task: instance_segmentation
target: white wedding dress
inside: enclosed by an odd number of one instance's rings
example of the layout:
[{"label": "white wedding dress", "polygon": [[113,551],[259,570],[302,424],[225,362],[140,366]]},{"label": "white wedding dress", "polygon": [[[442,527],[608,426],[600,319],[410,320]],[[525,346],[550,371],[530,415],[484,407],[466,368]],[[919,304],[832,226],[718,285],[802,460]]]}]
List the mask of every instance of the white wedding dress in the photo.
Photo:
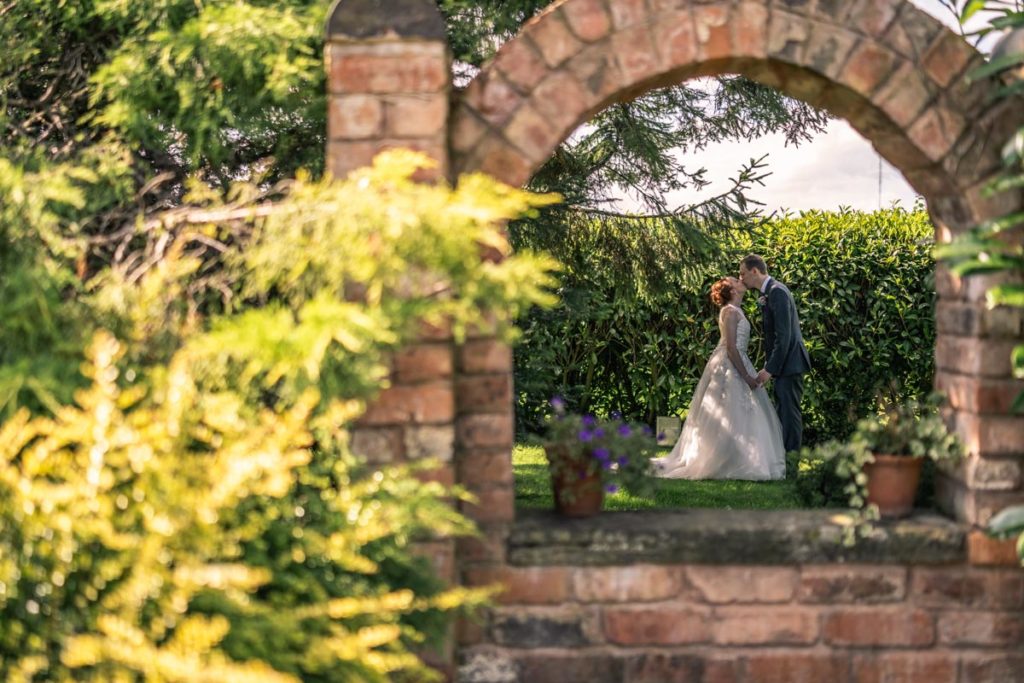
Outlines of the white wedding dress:
[{"label": "white wedding dress", "polygon": [[705,368],[695,391],[682,432],[669,456],[653,460],[658,477],[683,479],[721,479],[766,480],[785,478],[785,454],[780,422],[764,386],[751,390],[728,357],[725,329],[726,307],[736,310],[740,315],[736,332],[736,345],[748,373],[753,376],[757,373],[747,355],[751,325],[739,308],[727,303],[722,309],[719,316],[720,340]]}]

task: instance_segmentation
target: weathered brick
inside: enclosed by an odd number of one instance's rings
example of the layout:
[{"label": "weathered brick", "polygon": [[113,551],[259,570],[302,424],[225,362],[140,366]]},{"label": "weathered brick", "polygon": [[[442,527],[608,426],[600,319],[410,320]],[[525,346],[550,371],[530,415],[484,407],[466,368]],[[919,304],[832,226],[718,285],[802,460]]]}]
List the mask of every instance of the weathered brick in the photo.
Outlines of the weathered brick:
[{"label": "weathered brick", "polygon": [[468,569],[464,574],[466,586],[482,586],[501,583],[503,590],[497,597],[499,604],[510,605],[560,604],[568,599],[569,571],[562,567],[537,567],[519,568],[504,566],[505,567],[481,567]]},{"label": "weathered brick", "polygon": [[981,530],[975,529],[968,533],[968,562],[975,566],[1000,566],[1015,567],[1020,566],[1021,562],[1017,552],[1015,538],[999,539],[993,538]]},{"label": "weathered brick", "polygon": [[400,427],[372,428],[358,427],[352,430],[350,445],[351,450],[354,454],[365,458],[372,463],[388,463],[402,461],[405,455],[404,436],[404,430]]},{"label": "weathered brick", "polygon": [[[1014,456],[1003,458],[996,458],[981,456],[972,456],[965,462],[965,481],[970,488],[979,491],[1014,491],[1020,488],[1022,481],[1021,458]],[[1020,427],[1024,431],[1024,424]]]},{"label": "weathered brick", "polygon": [[860,94],[868,96],[902,65],[895,54],[871,41],[865,41],[856,47],[840,72],[838,80]]},{"label": "weathered brick", "polygon": [[649,19],[647,6],[643,0],[616,0],[609,4],[615,29],[619,30],[644,22]]},{"label": "weathered brick", "polygon": [[938,34],[945,29],[939,21],[910,3],[904,3],[902,10],[896,21],[893,22],[883,37],[882,42],[901,55],[917,63]]},{"label": "weathered brick", "polygon": [[941,104],[932,104],[911,126],[907,132],[909,137],[922,151],[930,159],[934,161],[940,161],[946,156],[965,128],[966,122],[960,114],[946,106]]},{"label": "weathered brick", "polygon": [[730,17],[730,7],[724,4],[702,5],[697,4],[692,8],[695,33],[700,49],[699,53],[702,60],[711,60],[731,56],[732,52]]},{"label": "weathered brick", "polygon": [[[1008,415],[1013,403],[1024,390],[1024,381],[1012,379],[1008,380],[940,372],[935,374],[935,388],[945,394],[953,408],[971,413]],[[976,319],[984,316],[985,311],[979,311],[973,306],[968,304],[951,309],[947,307],[942,313],[943,317],[959,313],[972,319],[964,322],[965,326],[976,325]],[[950,325],[947,318],[946,326]],[[937,319],[940,314],[936,311]]]},{"label": "weathered brick", "polygon": [[459,368],[462,373],[482,373],[511,372],[512,354],[509,345],[494,339],[480,339],[468,341],[458,349]]},{"label": "weathered brick", "polygon": [[750,654],[746,659],[746,678],[741,680],[755,681],[759,683],[817,683],[846,681],[848,677],[849,663],[849,656],[841,653],[829,654],[816,654],[789,651],[777,653],[773,652]]},{"label": "weathered brick", "polygon": [[448,85],[449,73],[447,59],[414,53],[408,55],[394,54],[390,55],[356,54],[337,55],[329,60],[330,91],[334,93],[421,93],[442,91]]},{"label": "weathered brick", "polygon": [[849,32],[829,25],[812,22],[810,25],[808,42],[802,61],[804,65],[817,72],[830,78],[835,78],[852,50],[857,41],[857,36]]},{"label": "weathered brick", "polygon": [[813,610],[788,606],[773,607],[719,607],[715,609],[712,628],[714,642],[723,645],[807,645],[817,641],[819,634],[819,614]]},{"label": "weathered brick", "polygon": [[572,588],[574,599],[584,602],[641,602],[667,599],[678,596],[685,582],[682,568],[666,565],[632,565],[619,567],[583,568],[575,569],[572,576]]},{"label": "weathered brick", "polygon": [[407,426],[404,430],[404,442],[406,458],[410,461],[425,458],[433,458],[445,462],[449,462],[453,459],[455,435],[454,425]]},{"label": "weathered brick", "polygon": [[470,158],[466,160],[464,168],[458,169],[464,171],[469,170],[483,172],[509,185],[516,186],[522,186],[529,180],[538,164],[529,160],[523,152],[509,144],[496,133],[489,133],[480,143]]},{"label": "weathered brick", "polygon": [[528,93],[549,73],[549,68],[533,45],[532,41],[525,37],[509,41],[503,45],[496,55],[493,66],[503,74],[509,83],[513,84],[523,95]]},{"label": "weathered brick", "polygon": [[513,481],[513,472],[510,454],[506,451],[483,451],[466,453],[460,456],[458,467],[459,483],[474,489],[497,485],[511,485]]},{"label": "weathered brick", "polygon": [[907,128],[924,109],[933,96],[934,90],[922,76],[912,62],[904,62],[883,87],[872,97],[872,101],[876,104],[901,128]]},{"label": "weathered brick", "polygon": [[455,624],[455,636],[457,644],[463,648],[479,644],[485,641],[488,626],[486,620],[483,610],[478,610],[473,613],[456,617]]},{"label": "weathered brick", "polygon": [[951,653],[933,653],[917,651],[905,653],[873,653],[853,657],[852,680],[858,683],[956,683],[958,666],[955,656]]},{"label": "weathered brick", "polygon": [[801,570],[798,594],[800,602],[822,604],[895,602],[903,600],[906,594],[907,576],[906,569],[901,567],[839,566],[804,566]]},{"label": "weathered brick", "polygon": [[492,375],[479,375],[459,377],[456,382],[457,408],[460,414],[480,412],[500,412],[509,410],[512,404],[512,386],[511,377],[506,374],[494,374]]},{"label": "weathered brick", "polygon": [[607,607],[602,610],[604,634],[609,642],[620,645],[672,645],[707,642],[711,639],[710,620],[708,610],[671,606],[642,608],[630,607]]},{"label": "weathered brick", "polygon": [[329,141],[327,147],[328,165],[332,176],[339,179],[347,177],[353,170],[371,165],[374,158],[381,152],[388,149],[402,148],[422,152],[439,163],[435,168],[418,170],[412,178],[418,182],[432,182],[440,177],[443,169],[447,167],[447,146],[445,138],[439,136],[432,139],[421,138],[417,139],[398,139],[388,138],[348,141]]},{"label": "weathered brick", "polygon": [[954,607],[991,608],[1005,610],[1024,610],[1024,573],[1017,569],[982,569],[922,568],[911,569],[911,594],[913,602],[925,607]]},{"label": "weathered brick", "polygon": [[768,56],[780,58],[784,61],[792,63],[801,63],[803,50],[808,38],[808,22],[805,17],[776,10],[772,12],[769,21],[766,45],[766,51]]},{"label": "weathered brick", "polygon": [[938,621],[939,644],[978,646],[998,646],[1007,647],[1021,645],[1024,632],[1024,616],[1016,613],[968,611],[960,610],[940,613]]},{"label": "weathered brick", "polygon": [[909,646],[922,647],[932,645],[935,641],[935,625],[933,617],[925,610],[897,609],[852,609],[837,611],[825,616],[823,627],[824,638],[828,643],[843,646],[867,646],[890,647]]},{"label": "weathered brick", "polygon": [[395,381],[402,383],[410,383],[438,379],[451,376],[453,369],[453,348],[447,344],[417,344],[405,348],[397,352],[394,356],[392,365]]},{"label": "weathered brick", "polygon": [[768,24],[768,11],[764,4],[759,2],[741,2],[735,6],[731,23],[733,32],[732,39],[734,56],[741,57],[745,56],[761,58],[766,55],[766,44]]},{"label": "weathered brick", "polygon": [[579,51],[583,44],[570,31],[559,11],[545,13],[534,22],[529,23],[524,29],[524,33],[530,37],[548,66],[553,68],[559,66]]},{"label": "weathered brick", "polygon": [[890,0],[854,0],[854,5],[847,16],[845,23],[849,27],[862,33],[874,40],[881,38],[895,18],[901,4]]},{"label": "weathered brick", "polygon": [[501,74],[495,71],[481,73],[471,84],[464,95],[464,100],[466,104],[474,108],[483,119],[493,126],[501,126],[505,124],[520,105],[523,99],[519,92],[509,84]]},{"label": "weathered brick", "polygon": [[565,17],[566,22],[576,37],[585,42],[594,42],[608,35],[611,29],[611,19],[604,6],[599,0],[574,0],[563,5],[561,9]]},{"label": "weathered brick", "polygon": [[1024,416],[988,415],[977,415],[957,411],[955,419],[956,432],[968,453],[985,456],[1016,456],[1024,453]]},{"label": "weathered brick", "polygon": [[603,101],[623,87],[623,76],[614,54],[603,44],[597,44],[584,49],[569,62],[567,69],[588,92],[588,101],[596,102]]},{"label": "weathered brick", "polygon": [[364,426],[372,426],[390,424],[425,423],[440,423],[451,422],[455,416],[453,391],[450,382],[436,382],[414,385],[396,385],[383,390],[358,422]]},{"label": "weathered brick", "polygon": [[766,603],[787,602],[793,597],[797,582],[797,569],[785,567],[729,567],[691,566],[686,569],[687,579],[707,602],[718,604],[735,603]]},{"label": "weathered brick", "polygon": [[[584,110],[596,103],[596,99],[581,85],[571,73],[563,71],[552,74],[537,86],[534,97],[531,103],[542,116],[548,120],[549,126],[556,129],[560,137],[568,135],[579,123]],[[554,149],[548,151],[549,156]]]},{"label": "weathered brick", "polygon": [[386,107],[385,120],[386,118],[385,131],[387,135],[395,137],[426,137],[438,135],[447,136],[446,126],[448,115],[449,99],[446,93],[427,93],[429,94],[389,95],[384,97]]},{"label": "weathered brick", "polygon": [[850,0],[817,0],[810,15],[841,26],[850,10],[855,6]]},{"label": "weathered brick", "polygon": [[621,683],[623,679],[623,659],[619,657],[591,652],[576,656],[553,653],[517,657],[518,671],[517,681],[527,681],[531,683],[566,683],[570,681],[585,681],[589,683]]},{"label": "weathered brick", "polygon": [[633,84],[660,73],[660,61],[652,39],[650,28],[646,25],[640,25],[618,31],[611,36],[611,48],[614,53],[625,83]]},{"label": "weathered brick", "polygon": [[414,475],[417,480],[424,483],[437,483],[448,489],[455,485],[456,481],[456,477],[454,469],[451,465],[445,464],[434,468],[415,472]]},{"label": "weathered brick", "polygon": [[954,79],[962,73],[968,63],[978,53],[965,40],[948,29],[944,29],[923,56],[921,64],[924,70],[935,83],[944,88],[948,86]]},{"label": "weathered brick", "polygon": [[377,137],[383,133],[384,113],[383,103],[378,96],[357,94],[331,97],[329,101],[329,135],[331,139],[363,139]]},{"label": "weathered brick", "polygon": [[492,524],[486,529],[485,533],[474,537],[461,537],[457,539],[457,555],[463,564],[470,565],[477,563],[491,564],[496,563],[504,563],[506,558],[506,535],[507,531],[503,525],[496,525]]},{"label": "weathered brick", "polygon": [[549,157],[562,138],[561,131],[553,126],[549,120],[537,111],[532,103],[520,107],[506,129],[506,134],[526,156],[532,163],[538,166]]},{"label": "weathered brick", "polygon": [[706,681],[707,663],[703,657],[692,655],[680,655],[656,653],[643,653],[629,656],[624,663],[624,678],[617,680],[626,683],[681,683],[689,681]]},{"label": "weathered brick", "polygon": [[986,654],[966,654],[961,657],[961,683],[1024,683],[1024,654],[984,653]]},{"label": "weathered brick", "polygon": [[493,614],[491,624],[491,633],[495,643],[516,648],[564,647],[580,647],[594,642],[593,626],[588,626],[587,621],[594,618],[588,612],[571,607],[548,608],[544,607],[536,607],[527,609],[498,608]]},{"label": "weathered brick", "polygon": [[[694,31],[691,12],[687,11],[673,16],[673,20],[660,22],[652,27],[653,39],[656,47],[660,50],[662,62],[666,69],[678,68],[690,65],[697,59],[698,45]],[[762,44],[764,30],[762,26]]]},{"label": "weathered brick", "polygon": [[471,491],[477,498],[477,503],[463,503],[462,509],[465,514],[475,521],[482,524],[511,522],[515,519],[514,500],[514,489],[510,486],[504,486],[482,489],[475,489]]},{"label": "weathered brick", "polygon": [[958,374],[997,378],[1009,378],[1012,372],[1011,353],[1017,342],[1013,340],[961,337],[940,334],[936,340],[936,365],[938,369]]}]

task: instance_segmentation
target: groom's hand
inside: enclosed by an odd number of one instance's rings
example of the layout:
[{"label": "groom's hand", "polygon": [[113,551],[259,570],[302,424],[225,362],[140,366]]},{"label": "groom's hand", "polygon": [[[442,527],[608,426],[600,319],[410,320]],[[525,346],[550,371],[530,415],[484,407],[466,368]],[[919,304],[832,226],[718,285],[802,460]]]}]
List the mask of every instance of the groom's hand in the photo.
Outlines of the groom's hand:
[{"label": "groom's hand", "polygon": [[757,381],[759,386],[762,386],[769,381],[772,377],[770,373],[765,369],[761,369],[757,376]]}]

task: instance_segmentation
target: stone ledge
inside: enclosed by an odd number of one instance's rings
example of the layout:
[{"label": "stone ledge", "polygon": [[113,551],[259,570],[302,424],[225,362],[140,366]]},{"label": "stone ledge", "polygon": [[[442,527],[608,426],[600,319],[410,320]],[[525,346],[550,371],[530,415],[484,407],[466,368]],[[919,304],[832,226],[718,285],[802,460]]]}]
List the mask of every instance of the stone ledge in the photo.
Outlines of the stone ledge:
[{"label": "stone ledge", "polygon": [[548,511],[519,511],[508,539],[508,563],[521,566],[556,565],[583,566],[606,566],[646,563],[667,564],[782,565],[848,562],[853,563],[921,565],[964,563],[967,559],[966,541],[967,527],[932,512],[921,511],[906,519],[878,524],[878,537],[860,540],[852,549],[841,544],[843,510],[775,510],[771,511],[694,509],[670,511],[606,512],[590,519],[567,519]]}]

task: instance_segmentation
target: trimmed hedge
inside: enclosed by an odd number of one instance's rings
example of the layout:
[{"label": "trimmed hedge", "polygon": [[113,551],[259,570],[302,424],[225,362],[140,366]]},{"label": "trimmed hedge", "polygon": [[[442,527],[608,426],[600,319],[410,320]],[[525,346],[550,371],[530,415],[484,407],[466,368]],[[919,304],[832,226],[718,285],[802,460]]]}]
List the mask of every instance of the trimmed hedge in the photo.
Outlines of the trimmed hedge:
[{"label": "trimmed hedge", "polygon": [[[684,415],[707,359],[718,340],[716,310],[707,297],[711,284],[721,276],[737,273],[740,258],[751,251],[766,257],[770,274],[787,284],[794,293],[814,370],[805,377],[805,444],[846,437],[854,421],[872,409],[879,388],[899,384],[897,396],[923,396],[932,388],[934,339],[933,228],[924,212],[896,208],[869,213],[856,211],[810,212],[776,218],[753,233],[742,233],[719,241],[719,252],[700,263],[676,263],[678,276],[660,266],[648,280],[636,264],[654,251],[662,266],[675,256],[665,251],[667,228],[654,224],[642,235],[593,222],[555,253],[566,263],[558,308],[532,312],[523,322],[524,336],[516,351],[517,418],[521,432],[534,432],[546,410],[551,395],[565,396],[572,408],[603,413],[619,411],[630,418],[653,424],[655,415]],[[753,295],[747,295],[746,308],[754,327],[751,356],[756,365],[762,360],[760,321]]]}]

